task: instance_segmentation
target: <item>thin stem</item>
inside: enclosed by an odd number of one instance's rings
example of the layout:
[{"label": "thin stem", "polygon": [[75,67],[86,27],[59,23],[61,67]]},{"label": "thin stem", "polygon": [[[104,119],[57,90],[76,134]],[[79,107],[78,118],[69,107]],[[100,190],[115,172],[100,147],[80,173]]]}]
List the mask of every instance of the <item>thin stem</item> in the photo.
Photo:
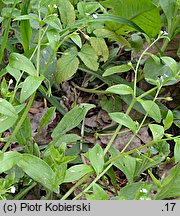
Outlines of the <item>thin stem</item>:
[{"label": "thin stem", "polygon": [[69,197],[72,192],[85,181],[94,173],[92,172],[89,173],[82,178],[72,187],[70,189],[61,199],[61,200],[65,200],[68,196]]},{"label": "thin stem", "polygon": [[18,194],[12,199],[15,200],[19,200],[23,197],[33,188],[38,184],[35,182],[32,183],[32,184]]},{"label": "thin stem", "polygon": [[72,200],[76,200],[80,198],[83,194],[84,193],[88,191],[93,185],[95,183],[110,169],[113,164],[109,164],[103,171],[103,172],[94,179],[93,182],[90,182],[92,183],[79,194]]}]

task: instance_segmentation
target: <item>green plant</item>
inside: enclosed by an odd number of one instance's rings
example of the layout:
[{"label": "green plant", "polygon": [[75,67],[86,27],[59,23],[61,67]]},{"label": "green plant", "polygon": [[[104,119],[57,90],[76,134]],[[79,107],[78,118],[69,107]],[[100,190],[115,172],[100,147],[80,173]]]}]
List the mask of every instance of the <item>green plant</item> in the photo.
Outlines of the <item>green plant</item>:
[{"label": "green plant", "polygon": [[[46,196],[42,199],[67,199],[79,187],[83,191],[71,199],[79,199],[83,194],[87,199],[94,200],[100,199],[105,200],[109,199],[103,179],[108,177],[112,185],[113,199],[162,199],[180,196],[179,180],[180,140],[179,135],[169,134],[168,130],[175,124],[179,127],[179,111],[169,109],[161,101],[167,101],[172,98],[159,96],[167,86],[173,86],[180,81],[179,62],[169,56],[165,52],[169,44],[179,33],[180,8],[179,1],[175,0],[156,1],[152,0],[144,1],[121,0],[89,1],[54,0],[28,1],[8,1],[4,0],[0,2],[2,6],[0,20],[2,26],[0,60],[1,67],[0,130],[1,135],[8,130],[9,136],[0,138],[4,145],[0,154],[0,173],[5,173],[6,177],[0,179],[2,183],[0,190],[1,199],[22,199],[35,187],[39,185],[46,190]],[[110,118],[117,123],[117,127],[111,134],[111,139],[105,148],[95,142],[93,147],[89,150],[84,142],[85,133],[89,131],[84,122],[87,113],[96,108],[94,104],[86,103],[76,104],[75,100],[70,111],[66,112],[57,99],[53,94],[53,88],[58,89],[60,84],[77,76],[79,72],[89,74],[108,86],[105,90],[83,88],[74,83],[74,87],[81,91],[105,95],[111,99],[102,101],[101,104],[108,113]],[[63,116],[51,134],[52,141],[42,147],[38,145],[38,140],[33,140],[32,129],[28,113],[38,92],[48,100],[51,106],[40,120],[37,136],[39,136],[41,131],[49,122],[57,109]],[[170,151],[170,142],[175,142],[174,155],[171,159],[176,164],[168,176],[158,180],[154,175],[152,169],[164,163],[168,163]],[[138,136],[140,130],[146,123],[152,135],[152,141],[135,149],[127,150],[133,139]],[[112,146],[118,134],[123,132],[123,127],[132,132],[132,136],[121,151]],[[127,51],[140,53],[138,57],[132,60],[118,61],[116,57],[121,48]],[[121,170],[129,183],[118,192],[115,170]],[[12,197],[8,195],[11,186],[17,187],[21,178],[25,186]],[[137,182],[141,175],[148,171],[153,183]],[[116,74],[118,73],[125,74],[129,72],[134,75],[134,79],[131,83]],[[150,89],[145,92],[137,86],[142,79],[149,84]],[[144,115],[141,119],[135,120],[130,115],[133,109]],[[17,143],[21,148],[17,151],[10,151],[9,148],[12,142]],[[122,99],[128,106],[125,112],[119,112]],[[78,135],[71,131],[78,126],[82,132]],[[114,96],[116,105],[115,110],[108,108],[113,102]],[[7,64],[4,60],[6,52],[10,54]],[[71,182],[76,182],[69,190],[67,184]],[[152,197],[151,191],[157,191],[156,197]],[[156,53],[150,52],[153,47],[157,49]],[[22,51],[17,48],[17,44],[22,45]],[[8,84],[6,76],[11,78]],[[100,136],[98,130],[94,136]],[[144,50],[142,44],[147,44]],[[109,44],[114,47],[111,51]],[[166,29],[167,33],[161,29]]]}]

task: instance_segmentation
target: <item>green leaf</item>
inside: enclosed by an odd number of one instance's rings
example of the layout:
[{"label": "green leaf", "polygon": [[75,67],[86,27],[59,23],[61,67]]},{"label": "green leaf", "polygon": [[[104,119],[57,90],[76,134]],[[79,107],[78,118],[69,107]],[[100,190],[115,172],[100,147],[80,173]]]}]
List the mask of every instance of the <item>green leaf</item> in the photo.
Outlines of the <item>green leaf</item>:
[{"label": "green leaf", "polygon": [[44,161],[36,156],[24,153],[21,158],[22,159],[18,161],[17,165],[30,177],[35,181],[36,181],[42,185],[46,188],[57,193],[59,192],[58,185],[53,185],[52,179],[53,179],[55,175],[53,171],[49,165]]},{"label": "green leaf", "polygon": [[0,152],[0,165],[1,163],[0,169],[0,173],[6,172],[7,171],[16,165],[19,160],[21,160],[21,156],[23,156],[19,153],[14,151],[8,151],[10,152],[6,152],[4,153]]},{"label": "green leaf", "polygon": [[64,134],[74,128],[79,125],[84,118],[86,114],[90,109],[94,108],[94,105],[90,104],[83,103],[79,105],[78,105],[71,110],[67,113],[64,116],[56,127],[53,131],[52,136],[54,138]]},{"label": "green leaf", "polygon": [[47,110],[43,116],[40,120],[38,131],[39,134],[40,132],[43,128],[44,127],[46,126],[53,116],[55,112],[56,108],[55,107],[51,107],[47,109]]},{"label": "green leaf", "polygon": [[159,140],[164,136],[164,130],[163,126],[155,124],[149,124],[149,127],[153,135],[153,139],[154,141]]},{"label": "green leaf", "polygon": [[57,63],[56,80],[59,84],[60,83],[67,80],[73,76],[76,72],[78,68],[79,62],[78,58],[76,57],[77,55],[77,50],[74,46],[73,48],[69,48],[62,56],[62,57],[58,59]]},{"label": "green leaf", "polygon": [[66,134],[61,136],[60,136],[57,140],[54,145],[56,147],[60,146],[62,143],[70,144],[75,143],[79,140],[81,139],[81,137],[75,134]]},{"label": "green leaf", "polygon": [[13,126],[17,120],[17,117],[12,117],[8,116],[0,115],[0,124],[1,122],[0,127],[0,133],[4,132],[5,131]]},{"label": "green leaf", "polygon": [[176,138],[174,139],[175,143],[174,153],[175,163],[178,163],[180,160],[180,138]]},{"label": "green leaf", "polygon": [[167,114],[165,118],[164,120],[163,118],[164,130],[165,130],[169,129],[171,126],[173,122],[174,117],[173,116],[173,112],[170,110],[168,110]]},{"label": "green leaf", "polygon": [[78,35],[80,34],[75,33],[70,37],[73,42],[80,48],[82,48],[82,41],[80,36]]},{"label": "green leaf", "polygon": [[109,52],[108,48],[104,39],[102,38],[91,37],[90,40],[91,45],[95,51],[97,56],[101,57],[104,62],[106,62],[107,61],[109,56]]},{"label": "green leaf", "polygon": [[[144,32],[152,37],[154,37],[159,33],[161,26],[161,22],[159,13],[159,9],[153,4],[151,0],[144,1],[144,0],[133,1],[131,0],[107,0],[102,2],[103,6],[107,7],[108,8],[112,8],[111,12],[115,15],[120,16],[134,22],[134,26],[135,24],[142,29],[140,32],[144,31]],[[122,26],[115,26],[116,28],[121,30],[120,27]],[[132,25],[128,25],[132,27],[134,27]],[[123,24],[127,25],[128,24],[122,23]],[[136,27],[135,29],[139,31]]]},{"label": "green leaf", "polygon": [[107,89],[106,90],[107,92],[114,93],[120,95],[127,95],[132,94],[133,96],[133,91],[131,87],[127,85],[123,84],[117,84],[119,85],[114,85],[110,87]]},{"label": "green leaf", "polygon": [[180,128],[180,111],[176,110],[173,111],[174,123],[175,125]]},{"label": "green leaf", "polygon": [[37,76],[37,73],[35,68],[33,64],[28,58],[21,54],[15,53],[11,53],[9,63],[9,65],[13,68],[27,72],[28,74],[33,76]]},{"label": "green leaf", "polygon": [[59,44],[60,36],[57,30],[53,29],[52,29],[48,31],[47,30],[47,34],[46,32],[48,40],[53,51],[54,50],[55,50]]},{"label": "green leaf", "polygon": [[109,115],[113,121],[117,122],[122,125],[128,128],[134,132],[135,132],[137,128],[136,129],[136,124],[127,114],[119,112],[115,112],[113,113],[109,113]]},{"label": "green leaf", "polygon": [[104,157],[103,150],[99,144],[96,144],[88,153],[89,159],[97,175],[98,175],[103,171],[104,165]]},{"label": "green leaf", "polygon": [[[127,179],[128,179],[129,184],[130,183],[134,182],[134,176],[136,168],[136,159],[131,156],[127,155],[128,156],[125,156],[115,161],[113,164],[125,174]],[[111,158],[113,158],[120,154],[120,152],[116,149],[113,147],[110,150]]]},{"label": "green leaf", "polygon": [[84,164],[79,164],[81,165],[77,165],[73,166],[66,171],[66,175],[64,181],[64,183],[69,182],[77,181],[78,180],[84,176],[85,175],[91,172],[93,172],[93,168],[91,166]]},{"label": "green leaf", "polygon": [[165,57],[161,57],[161,59],[165,64],[166,65],[172,70],[174,75],[176,75],[178,72],[178,63],[172,58],[168,56],[163,56]]},{"label": "green leaf", "polygon": [[156,122],[160,123],[161,119],[161,113],[159,108],[157,104],[154,102],[150,100],[145,100],[147,101],[143,100],[139,100],[139,103],[143,106],[144,110],[148,113],[149,117],[153,118]]},{"label": "green leaf", "polygon": [[98,37],[109,38],[109,39],[120,43],[121,44],[122,44],[128,47],[131,47],[130,43],[122,36],[117,34],[113,31],[112,31],[105,29],[95,29],[93,33]]},{"label": "green leaf", "polygon": [[[158,81],[164,85],[164,86],[171,85],[177,82],[179,78],[178,77],[177,72],[175,75],[173,72],[171,68],[173,68],[174,72],[176,70],[175,67],[177,66],[172,66],[172,64],[170,63],[165,64],[161,63],[161,61],[158,62],[156,58],[156,60],[151,57],[146,60],[144,68],[144,72],[145,78],[147,82],[153,85]],[[164,61],[168,61],[168,59],[164,57],[166,60]]]},{"label": "green leaf", "polygon": [[50,15],[44,18],[43,21],[44,22],[53,28],[53,30],[58,30],[58,31],[62,30],[61,22],[60,21],[56,14],[51,14],[53,15]]},{"label": "green leaf", "polygon": [[60,12],[61,20],[65,27],[66,27],[74,23],[75,21],[75,17],[76,17],[74,8],[72,4],[71,4],[69,0],[61,0],[57,1],[57,4],[59,8]]},{"label": "green leaf", "polygon": [[102,109],[109,113],[114,112],[116,112],[122,110],[122,103],[121,98],[117,95],[112,96],[114,97],[105,97],[100,100],[100,104]]},{"label": "green leaf", "polygon": [[90,45],[86,44],[84,45],[83,46],[81,50],[78,54],[78,55],[85,65],[90,69],[94,71],[97,71],[99,66],[98,61],[97,63],[98,58],[94,50]]},{"label": "green leaf", "polygon": [[108,200],[108,196],[106,192],[102,189],[103,188],[98,185],[99,184],[94,183],[96,184],[93,184],[93,194],[89,195],[90,194],[86,194],[87,201],[88,200]]},{"label": "green leaf", "polygon": [[0,98],[0,114],[16,118],[17,116],[17,115],[15,108],[11,105],[12,104],[7,101],[7,100]]},{"label": "green leaf", "polygon": [[179,197],[180,195],[180,163],[179,163],[174,167],[172,168],[170,173],[163,181],[160,189],[159,189],[155,198],[157,200],[167,199],[173,197]]},{"label": "green leaf", "polygon": [[36,91],[41,84],[44,79],[45,78],[41,75],[40,77],[34,76],[28,76],[23,83],[22,88],[20,95],[20,100],[21,104],[23,102]]},{"label": "green leaf", "polygon": [[125,65],[114,66],[107,69],[106,70],[103,74],[103,76],[108,76],[113,74],[118,73],[126,72],[132,69],[132,66],[129,64],[123,64]]}]

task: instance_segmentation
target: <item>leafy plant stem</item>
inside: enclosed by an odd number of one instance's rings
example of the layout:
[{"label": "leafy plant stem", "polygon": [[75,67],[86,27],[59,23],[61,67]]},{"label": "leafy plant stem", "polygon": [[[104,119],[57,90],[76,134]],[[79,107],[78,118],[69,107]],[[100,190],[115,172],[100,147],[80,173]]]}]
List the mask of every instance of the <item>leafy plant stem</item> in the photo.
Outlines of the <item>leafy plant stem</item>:
[{"label": "leafy plant stem", "polygon": [[36,92],[34,92],[31,96],[27,105],[24,111],[24,112],[21,117],[14,130],[6,144],[4,146],[2,150],[2,152],[5,152],[7,150],[11,143],[13,139],[16,135],[21,127],[21,126],[26,118],[27,114],[28,114],[29,110],[30,109],[34,99]]},{"label": "leafy plant stem", "polygon": [[155,91],[158,87],[157,86],[153,88],[144,93],[137,97],[137,100],[142,98],[146,96]]},{"label": "leafy plant stem", "polygon": [[61,200],[65,200],[68,196],[69,197],[72,192],[85,181],[94,173],[92,172],[91,172],[87,174],[82,178],[72,187],[70,189],[61,199]]},{"label": "leafy plant stem", "polygon": [[[106,155],[106,154],[110,148],[116,138],[116,136],[117,136],[119,132],[122,127],[122,126],[123,125],[119,124],[111,139],[107,145],[104,151],[104,155]],[[127,110],[126,112],[127,116],[129,114],[131,110],[134,105],[135,101],[136,103],[136,98],[133,98],[130,105]]]},{"label": "leafy plant stem", "polygon": [[161,38],[161,33],[157,38],[157,39],[152,42],[142,53],[139,58],[135,69],[134,70],[135,75],[134,82],[134,97],[136,97],[137,85],[138,70],[139,68],[140,63],[143,57],[148,50]]},{"label": "leafy plant stem", "polygon": [[76,200],[80,198],[83,194],[84,193],[88,191],[102,176],[110,169],[113,164],[109,164],[103,171],[103,172],[94,179],[92,183],[91,181],[91,185],[90,183],[89,186],[82,191],[81,193],[76,196],[73,200]]},{"label": "leafy plant stem", "polygon": [[25,196],[29,191],[37,185],[36,181],[35,183],[34,181],[32,184],[25,189],[23,190],[14,197],[13,200],[19,200]]},{"label": "leafy plant stem", "polygon": [[[136,137],[139,131],[143,125],[149,113],[149,112],[151,109],[153,105],[153,102],[151,107],[149,107],[148,113],[147,111],[142,121],[141,122],[141,123],[136,131],[125,146],[122,150],[121,153],[123,153],[127,148],[135,137],[135,135]],[[154,103],[156,99],[157,98],[161,88],[161,85],[158,89],[158,90],[153,100]]]}]

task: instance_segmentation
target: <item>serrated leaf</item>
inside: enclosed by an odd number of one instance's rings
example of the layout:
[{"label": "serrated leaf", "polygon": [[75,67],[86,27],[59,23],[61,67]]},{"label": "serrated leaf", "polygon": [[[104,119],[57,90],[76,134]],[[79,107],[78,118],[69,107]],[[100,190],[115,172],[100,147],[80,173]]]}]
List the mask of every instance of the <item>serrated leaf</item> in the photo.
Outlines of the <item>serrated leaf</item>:
[{"label": "serrated leaf", "polygon": [[167,114],[165,118],[164,120],[163,118],[164,129],[166,130],[170,128],[173,122],[174,116],[173,118],[173,114],[171,110],[168,110]]},{"label": "serrated leaf", "polygon": [[108,76],[113,74],[118,73],[126,72],[132,69],[132,66],[128,64],[123,65],[115,66],[114,66],[110,68],[106,69],[106,70],[103,74],[103,76]]},{"label": "serrated leaf", "polygon": [[90,40],[91,45],[95,51],[97,56],[100,56],[105,63],[107,61],[109,56],[109,52],[108,48],[104,39],[102,38],[91,37]]},{"label": "serrated leaf", "polygon": [[7,171],[16,165],[19,160],[20,160],[22,155],[20,153],[13,151],[8,151],[10,152],[6,152],[4,153],[0,152],[0,165],[1,163],[0,169],[0,173],[6,172]]},{"label": "serrated leaf", "polygon": [[87,44],[83,45],[83,46],[81,50],[78,54],[78,55],[85,65],[90,69],[94,71],[97,71],[99,66],[98,61],[97,63],[98,58],[95,52],[91,46]]},{"label": "serrated leaf", "polygon": [[143,107],[146,112],[148,112],[148,116],[152,118],[157,122],[160,123],[161,121],[161,113],[159,108],[157,104],[154,102],[150,100],[145,100],[147,101],[143,100],[138,101],[140,102],[140,103]]},{"label": "serrated leaf", "polygon": [[104,157],[103,150],[99,144],[96,144],[88,153],[89,159],[97,175],[98,175],[103,171],[104,163]]},{"label": "serrated leaf", "polygon": [[180,138],[176,138],[174,139],[175,143],[174,153],[175,163],[178,163],[180,160]]},{"label": "serrated leaf", "polygon": [[74,128],[80,124],[80,123],[84,118],[87,112],[94,107],[94,105],[85,103],[81,103],[83,104],[78,105],[71,110],[67,113],[64,116],[56,127],[53,131],[52,136],[54,138],[64,134]]},{"label": "serrated leaf", "polygon": [[151,131],[153,136],[153,140],[155,141],[156,140],[160,140],[164,135],[164,130],[163,126],[155,124],[149,124],[149,127]]},{"label": "serrated leaf", "polygon": [[69,182],[77,181],[78,180],[85,175],[91,172],[93,172],[93,168],[91,166],[84,164],[79,164],[81,165],[77,165],[73,166],[66,171],[66,175],[64,181],[64,183]]},{"label": "serrated leaf", "polygon": [[61,0],[57,1],[57,4],[59,7],[60,12],[61,20],[65,27],[66,27],[74,23],[75,21],[75,17],[76,17],[74,8],[72,4],[71,4],[69,0]]},{"label": "serrated leaf", "polygon": [[28,74],[33,76],[37,76],[37,73],[35,68],[33,64],[28,58],[21,54],[15,53],[11,53],[9,63],[9,65],[13,68],[27,72]]},{"label": "serrated leaf", "polygon": [[136,124],[127,114],[119,112],[115,112],[113,113],[109,113],[109,115],[113,121],[117,122],[122,125],[128,128],[134,132],[135,132],[137,128],[136,129]]},{"label": "serrated leaf", "polygon": [[36,91],[41,84],[44,79],[45,78],[41,75],[40,77],[32,76],[28,76],[23,83],[22,88],[20,95],[20,100],[21,104],[23,102]]},{"label": "serrated leaf", "polygon": [[53,185],[52,179],[53,179],[55,175],[53,171],[49,165],[44,161],[36,156],[24,153],[21,158],[22,159],[18,161],[17,165],[29,176],[35,181],[39,182],[42,185],[46,188],[57,193],[59,192],[58,185]]},{"label": "serrated leaf", "polygon": [[107,89],[106,90],[107,92],[114,93],[120,95],[127,95],[132,94],[133,96],[133,91],[131,87],[127,85],[123,84],[117,84],[119,85],[114,85],[110,87]]},{"label": "serrated leaf", "polygon": [[78,68],[79,62],[78,58],[76,57],[77,55],[77,51],[75,47],[68,49],[61,58],[58,59],[57,64],[56,79],[57,83],[60,83],[67,80],[73,76],[76,72]]}]

